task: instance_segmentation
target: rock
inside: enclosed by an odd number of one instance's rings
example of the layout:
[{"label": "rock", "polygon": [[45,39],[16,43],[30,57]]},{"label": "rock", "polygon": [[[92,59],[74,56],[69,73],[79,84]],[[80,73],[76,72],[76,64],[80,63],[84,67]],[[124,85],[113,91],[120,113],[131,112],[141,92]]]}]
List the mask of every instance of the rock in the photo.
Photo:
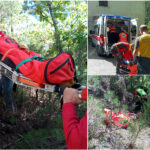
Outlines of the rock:
[{"label": "rock", "polygon": [[138,136],[135,143],[135,146],[139,148],[140,149],[149,149],[150,147],[150,128],[148,127],[147,127],[141,131]]}]

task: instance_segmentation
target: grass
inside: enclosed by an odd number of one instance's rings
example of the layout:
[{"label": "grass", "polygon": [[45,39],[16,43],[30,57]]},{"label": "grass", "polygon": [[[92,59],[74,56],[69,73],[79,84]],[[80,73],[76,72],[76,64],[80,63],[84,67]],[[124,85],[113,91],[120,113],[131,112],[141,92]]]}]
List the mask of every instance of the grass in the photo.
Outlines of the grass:
[{"label": "grass", "polygon": [[[54,128],[52,129],[48,129],[42,128],[38,130],[31,130],[27,132],[27,133],[23,135],[23,140],[19,143],[17,147],[20,149],[41,149],[50,148],[48,149],[52,148],[56,148],[56,145],[59,146],[58,148],[64,145],[65,143],[62,129]],[[14,139],[17,140],[18,140],[18,138]]]},{"label": "grass", "polygon": [[[16,105],[21,106],[19,110],[21,110],[20,114],[18,118],[13,117],[9,120],[14,127],[18,127],[19,125],[19,129],[18,131],[13,138],[13,148],[20,149],[66,149],[65,136],[64,137],[62,118],[62,111],[60,107],[60,100],[53,97],[51,93],[49,93],[41,91],[38,93],[40,101],[36,100],[35,97],[31,97],[30,92],[31,88],[26,88],[22,87],[24,88],[19,88],[18,87],[17,92],[14,96],[16,100]],[[85,112],[87,105],[86,101],[82,104],[76,108],[77,115],[81,118],[85,115]],[[22,119],[21,115],[25,115],[25,117],[26,121],[22,120]],[[22,125],[22,123],[24,124],[26,125]],[[21,134],[21,139],[20,137]]]}]

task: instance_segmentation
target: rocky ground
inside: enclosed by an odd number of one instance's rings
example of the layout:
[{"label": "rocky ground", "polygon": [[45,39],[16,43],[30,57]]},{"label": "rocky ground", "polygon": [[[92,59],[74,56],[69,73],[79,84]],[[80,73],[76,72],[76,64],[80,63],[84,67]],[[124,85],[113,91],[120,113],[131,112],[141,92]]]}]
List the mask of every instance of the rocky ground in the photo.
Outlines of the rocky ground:
[{"label": "rocky ground", "polygon": [[139,129],[138,121],[134,122],[133,123],[128,125],[127,129],[124,129],[110,126],[105,124],[104,120],[105,116],[103,110],[103,105],[101,101],[95,99],[91,99],[93,100],[89,101],[89,106],[88,115],[89,117],[88,122],[89,142],[88,141],[89,148],[96,149],[108,148],[109,149],[149,149],[150,147],[150,127],[148,124],[140,127]]}]

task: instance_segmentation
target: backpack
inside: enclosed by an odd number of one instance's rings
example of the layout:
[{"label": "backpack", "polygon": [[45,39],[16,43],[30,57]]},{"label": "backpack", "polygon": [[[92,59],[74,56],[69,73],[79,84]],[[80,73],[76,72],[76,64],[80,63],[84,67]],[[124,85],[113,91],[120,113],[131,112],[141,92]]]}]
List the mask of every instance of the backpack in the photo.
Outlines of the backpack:
[{"label": "backpack", "polygon": [[53,58],[48,61],[45,68],[44,75],[46,82],[46,83],[55,84],[62,84],[69,81],[72,81],[73,77],[76,81],[77,79],[76,80],[75,66],[74,61],[72,57],[69,53],[65,52],[58,54],[57,56]]}]

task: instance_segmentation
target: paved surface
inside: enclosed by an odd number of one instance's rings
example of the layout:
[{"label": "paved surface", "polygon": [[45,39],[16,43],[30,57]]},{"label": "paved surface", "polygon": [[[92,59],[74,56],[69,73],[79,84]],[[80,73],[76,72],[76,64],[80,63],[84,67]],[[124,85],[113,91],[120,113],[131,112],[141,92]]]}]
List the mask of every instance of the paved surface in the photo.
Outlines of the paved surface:
[{"label": "paved surface", "polygon": [[115,68],[116,70],[115,63],[115,59],[113,57],[107,56],[102,57],[98,56],[96,52],[96,48],[95,47],[91,47],[91,45],[89,45],[88,48],[88,75],[116,75]]}]

